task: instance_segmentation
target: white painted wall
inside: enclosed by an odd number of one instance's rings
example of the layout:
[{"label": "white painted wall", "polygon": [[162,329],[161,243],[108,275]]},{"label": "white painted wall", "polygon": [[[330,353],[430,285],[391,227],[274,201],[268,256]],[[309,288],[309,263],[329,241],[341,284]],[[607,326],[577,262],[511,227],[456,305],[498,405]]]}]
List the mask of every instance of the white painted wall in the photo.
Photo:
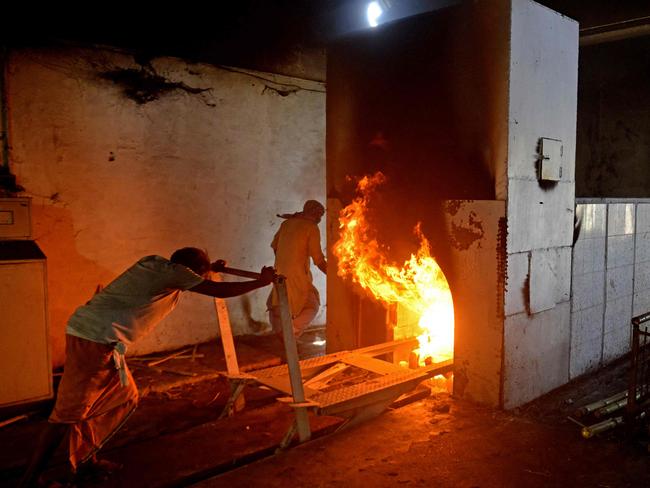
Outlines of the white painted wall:
[{"label": "white painted wall", "polygon": [[[98,283],[107,283],[144,254],[168,255],[179,246],[205,247],[213,258],[224,258],[234,267],[255,270],[274,261],[269,244],[280,221],[274,214],[300,210],[303,200],[313,198],[324,201],[324,156],[325,92],[323,84],[257,72],[245,72],[187,63],[171,58],[153,60],[155,72],[171,81],[208,90],[196,95],[177,89],[141,106],[125,96],[118,85],[99,77],[100,72],[120,68],[138,68],[129,56],[107,50],[24,50],[12,53],[8,71],[8,93],[12,141],[12,170],[33,200],[34,236],[48,258],[48,268],[53,358],[55,365],[63,361],[63,331],[68,315],[90,296]],[[218,331],[213,304],[209,298],[186,293],[177,310],[149,336],[131,349],[131,353],[146,353],[214,338]],[[268,320],[265,311],[266,289],[227,301],[235,334],[263,331]],[[316,269],[316,284],[325,300],[325,279]],[[292,92],[284,97],[272,89],[289,87]],[[314,323],[325,323],[323,310]]]},{"label": "white painted wall", "polygon": [[[578,49],[578,23],[530,0],[512,0],[509,100],[507,238],[508,273],[504,335],[503,406],[507,408],[517,406],[567,382],[569,377],[570,320],[569,294],[574,211],[574,184]],[[538,143],[541,137],[561,140],[563,145],[563,172],[561,181],[547,188],[539,184],[537,176]]]}]

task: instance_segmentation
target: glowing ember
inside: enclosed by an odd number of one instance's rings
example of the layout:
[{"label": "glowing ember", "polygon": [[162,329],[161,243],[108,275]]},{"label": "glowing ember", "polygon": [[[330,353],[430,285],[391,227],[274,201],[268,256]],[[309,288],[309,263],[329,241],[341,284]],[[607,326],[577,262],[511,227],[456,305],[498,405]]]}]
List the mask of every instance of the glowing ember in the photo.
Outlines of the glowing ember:
[{"label": "glowing ember", "polygon": [[341,211],[339,219],[340,227],[340,237],[334,246],[334,252],[339,261],[338,276],[350,278],[382,302],[406,308],[418,317],[419,332],[418,339],[420,344],[419,355],[421,365],[427,357],[437,362],[453,357],[454,319],[452,296],[446,279],[442,271],[430,253],[429,242],[421,233],[419,222],[413,230],[420,240],[420,248],[401,267],[388,261],[365,217],[369,199],[376,187],[385,181],[384,175],[379,172],[372,176],[365,176],[357,184],[357,197]]}]

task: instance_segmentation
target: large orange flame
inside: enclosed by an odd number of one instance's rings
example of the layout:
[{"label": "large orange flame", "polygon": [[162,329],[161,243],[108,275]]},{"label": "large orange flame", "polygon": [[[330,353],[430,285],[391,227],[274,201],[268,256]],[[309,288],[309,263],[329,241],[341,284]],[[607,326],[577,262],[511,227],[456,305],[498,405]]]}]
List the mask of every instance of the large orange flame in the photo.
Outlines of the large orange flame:
[{"label": "large orange flame", "polygon": [[385,176],[379,172],[371,176],[365,176],[357,183],[357,197],[339,213],[340,237],[334,246],[334,253],[338,259],[338,276],[350,278],[377,299],[387,304],[395,304],[399,307],[404,307],[419,318],[418,323],[419,356],[422,363],[428,356],[436,363],[453,357],[454,317],[452,297],[446,278],[435,260],[430,254],[429,241],[422,235],[419,222],[415,227],[414,231],[420,241],[420,247],[401,267],[389,262],[367,221],[366,214],[369,200],[376,187],[385,181]]}]

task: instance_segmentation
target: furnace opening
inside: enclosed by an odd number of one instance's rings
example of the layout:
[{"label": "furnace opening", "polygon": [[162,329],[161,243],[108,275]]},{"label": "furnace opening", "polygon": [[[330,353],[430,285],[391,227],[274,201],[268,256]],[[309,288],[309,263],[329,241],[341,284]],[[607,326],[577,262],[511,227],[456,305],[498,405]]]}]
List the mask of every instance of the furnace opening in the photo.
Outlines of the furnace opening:
[{"label": "furnace opening", "polygon": [[394,361],[412,368],[452,359],[454,347],[454,309],[451,291],[445,275],[431,253],[429,241],[422,232],[418,221],[412,229],[419,242],[419,247],[411,253],[410,258],[400,263],[390,258],[390,248],[379,241],[377,229],[369,222],[367,215],[373,197],[387,179],[381,172],[362,177],[356,185],[356,198],[339,212],[339,239],[334,245],[333,251],[338,260],[337,274],[342,278],[351,280],[367,294],[386,306],[386,332],[391,340],[418,338],[418,347],[402,356],[396,354]]}]

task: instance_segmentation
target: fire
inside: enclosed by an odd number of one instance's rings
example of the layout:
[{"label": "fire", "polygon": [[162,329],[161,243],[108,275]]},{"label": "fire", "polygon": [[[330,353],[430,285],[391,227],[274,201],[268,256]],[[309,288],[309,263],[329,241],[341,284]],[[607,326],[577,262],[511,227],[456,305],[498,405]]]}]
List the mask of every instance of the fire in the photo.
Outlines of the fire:
[{"label": "fire", "polygon": [[430,253],[429,241],[422,235],[419,222],[413,229],[420,242],[419,249],[401,267],[394,263],[389,262],[366,219],[366,212],[369,200],[375,189],[385,181],[385,177],[380,171],[372,176],[365,176],[357,183],[357,197],[339,213],[340,237],[334,246],[334,253],[339,260],[338,276],[350,278],[377,299],[387,304],[396,304],[398,308],[403,307],[418,318],[418,339],[420,347],[418,353],[422,364],[427,357],[436,363],[453,357],[454,325],[454,315],[452,298],[448,283],[442,271]]}]

